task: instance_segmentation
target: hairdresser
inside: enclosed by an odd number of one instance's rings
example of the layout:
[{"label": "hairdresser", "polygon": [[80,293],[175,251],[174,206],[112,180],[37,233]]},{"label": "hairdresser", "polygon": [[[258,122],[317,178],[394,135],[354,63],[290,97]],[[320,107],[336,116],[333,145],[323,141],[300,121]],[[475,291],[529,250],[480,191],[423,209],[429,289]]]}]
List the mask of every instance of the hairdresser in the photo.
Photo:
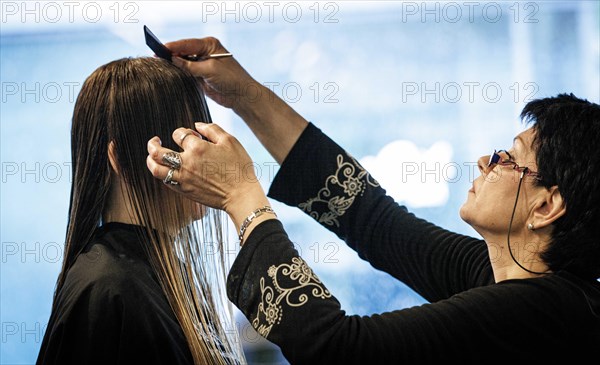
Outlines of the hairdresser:
[{"label": "hairdresser", "polygon": [[[246,167],[253,162],[239,142],[216,124],[197,124],[196,131],[181,128],[174,131],[172,137],[180,147],[181,166],[173,166],[161,157],[170,151],[155,137],[149,141],[147,164],[152,174],[174,190],[197,202],[226,211],[236,226],[242,247],[228,275],[228,296],[260,334],[279,346],[291,364],[537,363],[578,363],[583,358],[600,360],[600,208],[600,155],[595,147],[600,139],[600,106],[566,93],[528,103],[520,114],[529,127],[515,137],[513,145],[478,158],[479,173],[460,210],[460,217],[474,228],[483,239],[453,233],[417,217],[398,205],[353,157],[246,72],[232,56],[198,62],[174,58],[174,64],[196,76],[207,96],[238,114],[281,166],[270,188],[269,197],[297,207],[343,239],[363,259],[408,285],[431,303],[370,316],[346,315],[333,295],[299,256],[257,180]],[[181,40],[167,45],[175,55],[208,55],[228,52],[215,38]],[[233,165],[239,168],[239,178],[231,178]]]}]

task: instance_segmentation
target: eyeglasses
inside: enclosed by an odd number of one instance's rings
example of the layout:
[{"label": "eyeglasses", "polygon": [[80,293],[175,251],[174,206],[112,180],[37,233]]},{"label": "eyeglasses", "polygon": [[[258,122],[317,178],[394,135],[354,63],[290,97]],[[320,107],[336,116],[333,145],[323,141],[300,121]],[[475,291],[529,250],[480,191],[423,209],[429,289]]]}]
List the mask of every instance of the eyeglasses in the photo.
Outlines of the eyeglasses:
[{"label": "eyeglasses", "polygon": [[[511,167],[512,169],[517,171],[521,173],[521,178],[524,176],[529,176],[533,177],[538,180],[542,179],[540,174],[526,167],[519,166],[516,162],[514,162],[511,155],[505,150],[495,150],[491,155],[487,165],[489,172],[496,165]],[[503,158],[499,153],[505,153],[508,157],[508,159]]]},{"label": "eyeglasses", "polygon": [[[517,164],[506,150],[501,150],[497,151],[495,149],[491,156],[487,165],[489,171],[494,168],[495,165],[506,166],[510,167],[514,170],[520,172],[519,184],[518,184],[516,196],[512,212],[509,224],[507,238],[507,244],[508,250],[513,261],[522,269],[533,274],[541,275],[545,273],[531,270],[519,263],[515,257],[511,248],[510,235],[511,234],[514,217],[516,210],[518,201],[523,179],[524,176],[531,176],[538,180],[542,179],[540,174],[526,167],[522,167]],[[506,154],[509,157],[505,160],[500,153]]]}]

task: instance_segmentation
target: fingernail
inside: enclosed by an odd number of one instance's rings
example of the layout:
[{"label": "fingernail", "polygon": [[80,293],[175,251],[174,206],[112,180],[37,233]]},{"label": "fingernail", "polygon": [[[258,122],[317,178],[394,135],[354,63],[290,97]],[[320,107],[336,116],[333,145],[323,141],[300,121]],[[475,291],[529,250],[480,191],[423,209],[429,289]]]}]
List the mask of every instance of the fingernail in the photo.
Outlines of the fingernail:
[{"label": "fingernail", "polygon": [[198,122],[196,122],[195,125],[196,128],[200,128],[204,123]]}]

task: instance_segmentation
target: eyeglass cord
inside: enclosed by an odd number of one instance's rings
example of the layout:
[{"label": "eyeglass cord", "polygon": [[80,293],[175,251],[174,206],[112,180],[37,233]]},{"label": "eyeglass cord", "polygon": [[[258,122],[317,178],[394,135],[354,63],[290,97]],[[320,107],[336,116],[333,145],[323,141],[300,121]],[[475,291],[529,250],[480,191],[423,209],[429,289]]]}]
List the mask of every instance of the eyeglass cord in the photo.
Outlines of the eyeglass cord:
[{"label": "eyeglass cord", "polygon": [[533,271],[526,268],[517,261],[513,254],[510,244],[510,236],[512,228],[513,221],[516,210],[518,200],[520,193],[522,182],[525,174],[528,170],[524,170],[521,174],[519,181],[516,197],[510,221],[508,230],[507,241],[508,250],[513,261],[522,269],[530,273],[540,275],[546,274],[546,273]]}]

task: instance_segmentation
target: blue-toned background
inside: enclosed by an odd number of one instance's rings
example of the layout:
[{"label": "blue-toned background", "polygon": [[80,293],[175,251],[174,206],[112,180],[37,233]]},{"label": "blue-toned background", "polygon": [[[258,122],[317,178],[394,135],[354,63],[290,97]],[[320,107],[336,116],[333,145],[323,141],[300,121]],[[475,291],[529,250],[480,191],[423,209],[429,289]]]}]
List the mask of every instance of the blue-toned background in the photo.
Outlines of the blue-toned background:
[{"label": "blue-toned background", "polygon": [[[34,364],[49,315],[55,280],[61,264],[70,186],[70,157],[69,132],[74,100],[85,78],[97,67],[120,57],[152,55],[143,42],[142,25],[147,24],[162,41],[216,35],[255,78],[268,86],[360,160],[396,200],[428,220],[458,232],[476,234],[457,215],[475,175],[474,161],[494,148],[510,147],[514,135],[524,128],[517,116],[528,100],[568,92],[598,103],[600,98],[600,22],[598,1],[502,2],[245,2],[21,2],[1,1],[1,193],[0,364]],[[366,315],[421,304],[424,300],[386,274],[374,270],[333,235],[295,209],[273,202],[281,220],[302,254],[349,314]],[[239,138],[257,163],[257,171],[266,189],[277,169],[274,162],[236,115],[210,102],[212,119]],[[250,364],[285,363],[276,347],[260,340],[241,316],[237,321]],[[231,242],[236,239],[230,226]]]}]

